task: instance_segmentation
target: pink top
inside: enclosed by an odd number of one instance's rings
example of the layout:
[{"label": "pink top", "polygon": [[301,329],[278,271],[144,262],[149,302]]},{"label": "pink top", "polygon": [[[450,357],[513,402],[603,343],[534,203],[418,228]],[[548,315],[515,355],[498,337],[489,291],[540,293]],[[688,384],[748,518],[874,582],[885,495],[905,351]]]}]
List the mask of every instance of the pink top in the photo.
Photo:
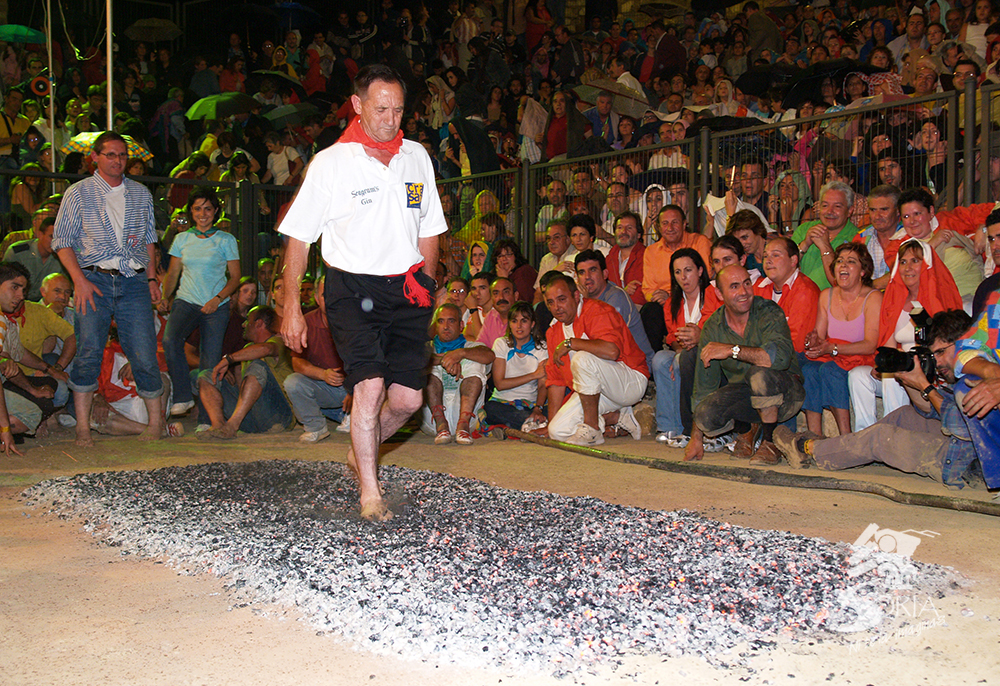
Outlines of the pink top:
[{"label": "pink top", "polygon": [[[836,319],[832,314],[832,287],[829,291],[828,304],[827,308],[828,312],[828,328],[827,337],[850,342],[858,342],[864,340],[865,336],[865,329],[864,302],[861,314],[857,317],[847,321]],[[875,291],[871,291],[865,296],[865,304],[869,295]]]}]

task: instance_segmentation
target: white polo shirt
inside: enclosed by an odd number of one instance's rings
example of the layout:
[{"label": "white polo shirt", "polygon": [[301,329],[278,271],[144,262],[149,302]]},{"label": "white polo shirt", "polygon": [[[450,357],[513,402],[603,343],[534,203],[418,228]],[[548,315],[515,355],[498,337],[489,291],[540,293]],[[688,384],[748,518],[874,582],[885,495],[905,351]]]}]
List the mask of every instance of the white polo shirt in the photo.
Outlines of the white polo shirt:
[{"label": "white polo shirt", "polygon": [[392,275],[404,273],[424,259],[418,248],[418,239],[435,236],[448,231],[436,187],[432,163],[424,148],[418,143],[404,139],[399,153],[393,156],[388,167],[367,155],[361,143],[338,143],[318,153],[310,163],[304,181],[278,230],[283,234],[310,244],[322,236],[322,255],[328,265],[353,274]]}]

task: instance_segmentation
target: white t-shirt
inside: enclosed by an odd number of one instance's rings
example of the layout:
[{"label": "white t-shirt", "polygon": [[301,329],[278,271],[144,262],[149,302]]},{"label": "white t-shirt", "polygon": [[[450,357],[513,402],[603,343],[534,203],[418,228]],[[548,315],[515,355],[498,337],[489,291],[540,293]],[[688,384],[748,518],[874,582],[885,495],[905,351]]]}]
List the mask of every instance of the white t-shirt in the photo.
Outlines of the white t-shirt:
[{"label": "white t-shirt", "polygon": [[[105,197],[105,210],[116,236],[118,244],[122,245],[123,240],[126,202],[124,193],[125,187],[123,183],[111,188]],[[119,269],[123,267],[121,257],[112,257],[97,263],[98,267],[109,269]]]},{"label": "white t-shirt", "polygon": [[275,184],[283,186],[290,176],[290,161],[300,159],[300,155],[295,149],[290,146],[284,146],[282,152],[278,153],[269,153],[267,162],[267,166],[273,177]]},{"label": "white t-shirt", "polygon": [[[524,355],[516,353],[509,359],[507,359],[510,347],[504,335],[495,341],[492,348],[498,360],[506,361],[505,377],[517,377],[534,372],[548,360],[548,353],[544,343],[536,347],[530,354]],[[538,380],[533,380],[525,384],[503,391],[495,389],[491,399],[501,401],[512,402],[516,400],[522,400],[534,403],[537,399],[538,387]]]},{"label": "white t-shirt", "polygon": [[418,248],[418,239],[440,235],[448,230],[436,188],[432,163],[424,148],[416,142],[403,140],[400,152],[393,156],[388,167],[367,155],[361,143],[338,143],[316,154],[294,201],[279,228],[280,233],[310,244],[322,236],[322,255],[328,265],[355,274],[384,275],[402,274],[424,259]]}]

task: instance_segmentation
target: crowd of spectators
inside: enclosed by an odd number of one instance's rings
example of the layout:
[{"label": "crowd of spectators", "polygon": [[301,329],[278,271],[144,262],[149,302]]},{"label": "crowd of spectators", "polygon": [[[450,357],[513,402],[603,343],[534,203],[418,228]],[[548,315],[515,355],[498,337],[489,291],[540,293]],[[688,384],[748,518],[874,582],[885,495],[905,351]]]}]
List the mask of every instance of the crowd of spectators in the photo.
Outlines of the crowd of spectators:
[{"label": "crowd of spectators", "polygon": [[[467,442],[494,423],[544,427],[559,412],[542,381],[557,371],[563,386],[590,378],[579,412],[596,433],[558,419],[560,437],[593,445],[603,436],[637,435],[633,396],[655,389],[659,440],[698,458],[700,450],[729,447],[736,455],[774,464],[773,428],[803,412],[809,429],[819,434],[823,409],[832,409],[841,434],[873,425],[874,395],[882,396],[887,412],[910,401],[899,382],[870,374],[877,345],[907,349],[916,343],[910,311],[983,311],[998,259],[991,212],[1000,195],[1000,150],[988,149],[988,196],[971,208],[946,205],[961,177],[946,168],[966,137],[988,142],[995,121],[983,121],[976,103],[976,130],[964,130],[966,83],[1000,82],[1000,12],[988,1],[863,6],[850,0],[772,10],[752,0],[727,14],[687,12],[667,20],[592,15],[583,26],[568,26],[564,5],[533,0],[507,18],[492,0],[454,0],[441,9],[384,0],[376,13],[338,11],[331,25],[247,46],[238,34],[180,62],[167,47],[124,42],[108,85],[100,52],[62,44],[52,66],[39,46],[3,46],[4,115],[0,149],[2,168],[21,171],[2,195],[13,229],[31,224],[29,246],[8,243],[5,259],[26,261],[35,298],[46,274],[60,271],[45,243],[46,219],[58,205],[58,185],[30,174],[53,164],[67,173],[88,173],[89,156],[62,152],[72,136],[104,128],[111,107],[114,128],[153,153],[151,161],[129,159],[128,174],[296,186],[313,156],[334,143],[355,114],[349,96],[353,76],[366,64],[383,61],[408,84],[402,134],[424,145],[438,174],[440,199],[450,230],[442,239],[426,428],[440,442]],[[168,245],[188,225],[224,227],[224,215],[281,214],[263,193],[206,199],[183,184],[166,184],[157,196],[166,204],[165,252],[179,262],[166,274],[169,291],[176,285],[184,247]],[[691,192],[693,131],[701,127],[738,130],[763,123],[779,124],[710,170],[709,197]],[[281,276],[267,258],[258,268],[259,307],[247,334],[264,356],[279,356],[274,335],[281,318]],[[204,358],[167,336],[174,388],[192,367],[204,376],[174,395],[185,412],[200,389],[211,394],[233,351]],[[762,427],[731,434],[734,422],[705,414],[718,403],[722,377],[753,390],[744,416],[759,410]],[[733,335],[720,312],[743,317],[753,303],[754,353],[728,361],[704,341],[704,330],[726,342]],[[628,393],[601,377],[603,367],[560,369],[563,356],[626,354]],[[192,101],[226,92],[245,92],[255,104],[226,118],[187,118]],[[576,316],[592,322],[610,311],[623,319],[613,347],[593,346],[572,332]],[[319,411],[344,420],[351,401],[336,393],[334,401],[303,416],[293,402],[278,423],[288,424],[293,410],[312,441],[326,437]],[[237,312],[246,318],[253,296],[240,297],[236,246],[216,265]],[[284,365],[281,382],[292,372],[337,380],[335,350],[325,360]],[[499,173],[528,163],[553,162],[530,178],[538,197],[520,198],[519,176]],[[32,85],[38,76],[56,75],[52,95],[34,99]],[[211,427],[239,427],[213,399]],[[780,378],[733,365],[784,364]],[[614,388],[614,410],[588,404]],[[309,115],[290,120],[271,113],[296,107]],[[174,313],[188,343],[193,318]],[[887,107],[854,115],[850,110],[875,102]],[[561,324],[570,336],[545,337]],[[606,306],[571,310],[592,299]],[[634,385],[634,372],[655,383]]]}]

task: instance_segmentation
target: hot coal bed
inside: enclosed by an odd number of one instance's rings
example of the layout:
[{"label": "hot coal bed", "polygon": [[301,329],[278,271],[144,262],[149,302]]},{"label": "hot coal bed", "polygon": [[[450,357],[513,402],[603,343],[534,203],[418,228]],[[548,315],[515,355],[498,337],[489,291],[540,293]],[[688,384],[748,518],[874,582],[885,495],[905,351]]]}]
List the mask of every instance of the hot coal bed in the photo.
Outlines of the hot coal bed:
[{"label": "hot coal bed", "polygon": [[953,570],[789,533],[732,526],[687,512],[653,511],[611,504],[592,498],[508,490],[474,480],[396,467],[380,470],[396,517],[386,523],[373,524],[357,517],[357,489],[344,464],[328,462],[265,461],[88,474],[46,481],[23,492],[27,504],[67,518],[83,518],[86,529],[124,554],[166,560],[186,573],[210,573],[223,577],[237,601],[294,606],[316,627],[372,652],[470,667],[527,670],[560,675],[617,663],[625,654],[698,655],[719,666],[742,664],[741,654],[771,647],[778,641],[848,640],[846,631],[879,630],[886,609],[900,593],[940,597],[957,587],[959,577]]}]

